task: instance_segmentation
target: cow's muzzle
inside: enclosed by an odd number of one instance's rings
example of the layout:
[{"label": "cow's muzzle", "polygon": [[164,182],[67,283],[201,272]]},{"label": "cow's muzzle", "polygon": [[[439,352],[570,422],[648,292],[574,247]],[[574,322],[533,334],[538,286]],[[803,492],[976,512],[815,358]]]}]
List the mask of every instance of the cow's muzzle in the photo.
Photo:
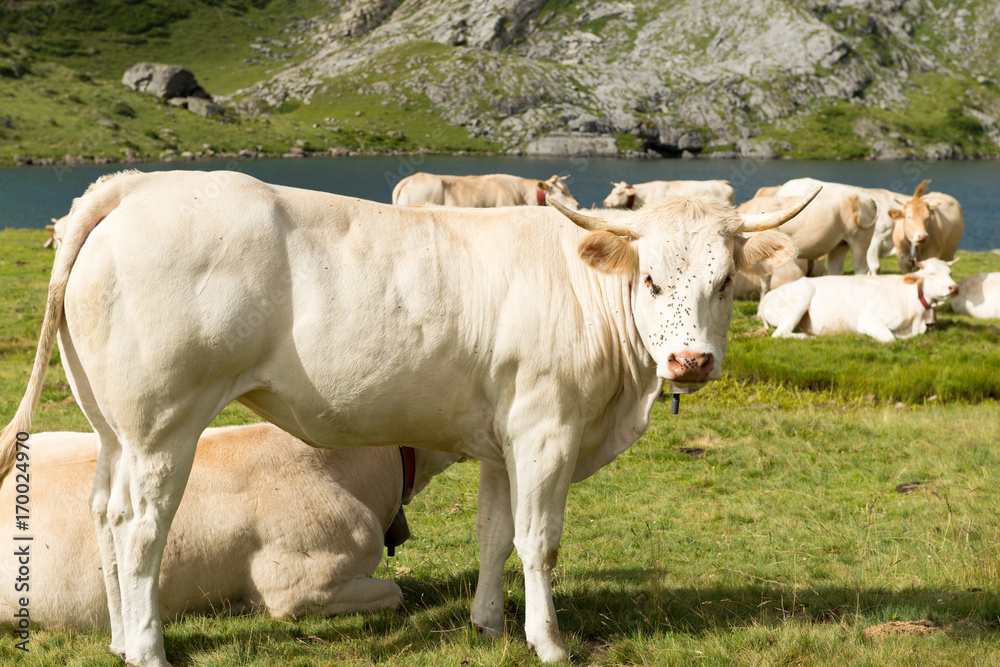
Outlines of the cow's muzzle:
[{"label": "cow's muzzle", "polygon": [[667,368],[670,380],[675,383],[704,383],[710,380],[710,376],[715,366],[714,354],[685,351],[686,352],[672,353],[667,358]]}]

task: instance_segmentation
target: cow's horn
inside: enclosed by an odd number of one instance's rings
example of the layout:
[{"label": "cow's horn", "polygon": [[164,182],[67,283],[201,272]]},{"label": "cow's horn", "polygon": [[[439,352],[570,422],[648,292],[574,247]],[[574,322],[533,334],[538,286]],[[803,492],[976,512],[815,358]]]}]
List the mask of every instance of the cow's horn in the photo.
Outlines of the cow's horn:
[{"label": "cow's horn", "polygon": [[803,210],[822,190],[822,186],[818,186],[798,204],[771,213],[753,214],[741,214],[743,222],[740,232],[754,232],[772,229],[781,225],[789,220]]},{"label": "cow's horn", "polygon": [[619,236],[627,236],[638,237],[637,234],[626,226],[602,220],[598,218],[585,215],[577,211],[571,210],[552,198],[546,198],[547,203],[568,218],[577,225],[589,231],[595,232],[600,231],[607,231]]}]

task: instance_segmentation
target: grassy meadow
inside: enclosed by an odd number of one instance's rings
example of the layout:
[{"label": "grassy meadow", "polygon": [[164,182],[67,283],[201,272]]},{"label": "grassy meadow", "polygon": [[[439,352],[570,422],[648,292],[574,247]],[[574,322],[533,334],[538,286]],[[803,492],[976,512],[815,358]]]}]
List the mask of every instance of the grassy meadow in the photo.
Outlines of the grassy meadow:
[{"label": "grassy meadow", "polygon": [[[723,380],[683,400],[679,416],[670,416],[667,403],[655,405],[651,429],[630,451],[571,491],[554,590],[560,625],[575,665],[1000,665],[1000,440],[998,321],[978,321],[941,309],[937,331],[886,346],[858,335],[800,341],[748,336],[760,327],[753,302],[737,302]],[[166,627],[166,653],[174,666],[271,665],[530,665],[538,662],[523,642],[524,587],[516,555],[506,568],[508,634],[497,642],[480,639],[467,622],[479,562],[474,534],[478,469],[471,461],[446,471],[410,506],[408,517],[413,536],[375,575],[397,581],[407,597],[402,611],[332,618],[194,617]],[[34,352],[53,253],[42,249],[44,231],[0,231],[0,419],[8,420],[22,397]],[[9,635],[0,640],[0,664],[120,666],[107,651],[107,634],[34,630],[29,655],[14,649]],[[85,429],[55,355],[34,430]],[[983,270],[1000,271],[1000,255],[963,252],[956,279]],[[242,408],[229,407],[216,423],[239,423],[257,419]]]}]

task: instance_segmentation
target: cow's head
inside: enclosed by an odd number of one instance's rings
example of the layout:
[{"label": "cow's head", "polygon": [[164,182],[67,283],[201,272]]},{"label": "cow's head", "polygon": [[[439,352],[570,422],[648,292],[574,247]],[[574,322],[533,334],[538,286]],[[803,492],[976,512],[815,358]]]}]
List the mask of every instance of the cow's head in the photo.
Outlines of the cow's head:
[{"label": "cow's head", "polygon": [[554,175],[545,181],[537,181],[537,188],[544,193],[546,198],[557,202],[573,210],[579,210],[581,207],[571,194],[568,187],[563,179],[559,175]]},{"label": "cow's head", "polygon": [[634,196],[635,191],[633,186],[630,186],[626,181],[616,183],[612,182],[613,188],[612,192],[603,200],[603,208],[623,208],[628,206],[631,196]]},{"label": "cow's head", "polygon": [[[579,255],[585,262],[602,271],[625,274],[630,278],[632,317],[644,346],[657,365],[657,376],[670,381],[674,389],[694,391],[708,381],[721,378],[721,365],[727,349],[726,337],[732,313],[734,272],[759,272],[794,258],[797,251],[788,236],[772,230],[797,214],[818,194],[820,188],[793,206],[764,214],[741,214],[727,204],[704,198],[669,198],[647,207],[631,216],[627,223],[602,220],[554,205],[579,226],[592,232],[579,244]],[[763,232],[746,239],[741,232]]]},{"label": "cow's head", "polygon": [[892,209],[888,212],[897,222],[897,224],[902,224],[905,237],[912,245],[918,246],[926,241],[928,237],[926,223],[933,212],[935,206],[922,199],[931,180],[924,180],[916,188],[913,196],[909,201],[900,202],[902,209]]},{"label": "cow's head", "polygon": [[917,271],[904,276],[905,282],[921,284],[923,297],[932,306],[939,306],[958,293],[958,287],[951,275],[951,268],[960,258],[956,258],[950,261],[946,261],[936,258],[930,258],[916,262]]}]

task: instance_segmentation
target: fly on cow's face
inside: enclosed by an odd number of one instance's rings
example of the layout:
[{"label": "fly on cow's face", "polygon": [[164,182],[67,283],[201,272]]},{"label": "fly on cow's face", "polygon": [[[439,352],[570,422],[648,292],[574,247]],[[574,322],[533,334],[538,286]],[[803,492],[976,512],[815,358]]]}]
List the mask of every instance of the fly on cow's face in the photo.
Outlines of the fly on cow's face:
[{"label": "fly on cow's face", "polygon": [[660,287],[654,283],[650,275],[647,274],[644,279],[644,283],[650,290],[652,296],[655,297],[662,293],[662,291]]}]

